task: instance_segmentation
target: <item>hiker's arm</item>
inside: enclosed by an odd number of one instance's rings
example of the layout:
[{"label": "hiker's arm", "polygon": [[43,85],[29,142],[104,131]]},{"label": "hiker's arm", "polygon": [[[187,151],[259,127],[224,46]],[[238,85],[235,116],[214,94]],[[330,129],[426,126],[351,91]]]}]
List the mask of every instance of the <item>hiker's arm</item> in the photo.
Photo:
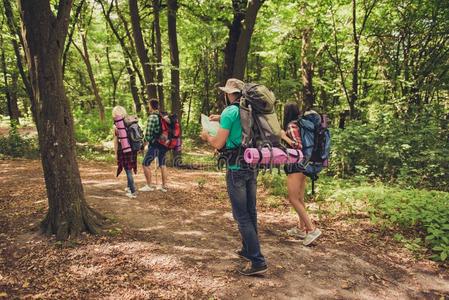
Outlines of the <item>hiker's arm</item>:
[{"label": "hiker's arm", "polygon": [[219,128],[216,136],[211,136],[207,131],[203,131],[201,134],[201,138],[205,141],[207,141],[210,145],[216,149],[222,149],[225,145],[227,139],[229,135],[229,130],[221,128]]},{"label": "hiker's arm", "polygon": [[297,125],[291,124],[287,126],[287,131],[282,130],[281,133],[281,137],[284,141],[288,143],[290,147],[296,149],[301,150],[302,148],[302,144],[299,127]]},{"label": "hiker's arm", "polygon": [[117,159],[118,149],[118,140],[116,135],[114,131],[114,141],[113,139],[114,146],[114,150],[115,156]]},{"label": "hiker's arm", "polygon": [[210,115],[209,118],[210,121],[215,121],[219,122],[220,120],[220,115]]}]

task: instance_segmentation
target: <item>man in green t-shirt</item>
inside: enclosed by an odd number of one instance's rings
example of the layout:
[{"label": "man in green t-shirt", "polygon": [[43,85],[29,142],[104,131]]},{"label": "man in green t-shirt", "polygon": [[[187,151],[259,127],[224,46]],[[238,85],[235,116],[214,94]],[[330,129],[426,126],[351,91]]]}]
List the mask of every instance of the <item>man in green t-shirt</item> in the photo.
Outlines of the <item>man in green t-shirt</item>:
[{"label": "man in green t-shirt", "polygon": [[[243,164],[239,164],[239,160],[233,154],[227,164],[227,172],[226,177],[227,189],[230,199],[234,218],[237,222],[242,239],[242,249],[236,251],[238,256],[250,262],[247,266],[237,270],[244,275],[254,275],[263,273],[267,271],[267,265],[260,249],[257,226],[256,196],[257,180],[257,171]],[[240,110],[238,105],[244,84],[241,80],[231,78],[226,82],[226,86],[219,88],[225,93],[225,97],[229,105],[223,111],[221,115],[213,115],[209,117],[213,121],[220,121],[220,127],[216,136],[212,136],[204,130],[201,134],[201,138],[206,141],[216,149],[220,150],[224,147],[228,150],[236,150],[229,152],[239,153],[242,139],[242,129],[240,121]]]}]

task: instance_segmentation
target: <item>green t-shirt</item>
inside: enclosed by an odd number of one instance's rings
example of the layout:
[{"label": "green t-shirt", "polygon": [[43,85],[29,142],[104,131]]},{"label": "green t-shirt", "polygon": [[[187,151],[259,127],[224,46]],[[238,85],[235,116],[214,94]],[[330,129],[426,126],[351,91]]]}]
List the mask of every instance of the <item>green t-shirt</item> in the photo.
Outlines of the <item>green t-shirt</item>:
[{"label": "green t-shirt", "polygon": [[[242,129],[240,121],[240,110],[238,106],[234,105],[231,105],[226,108],[223,111],[220,118],[220,127],[229,131],[229,135],[226,141],[226,148],[229,149],[237,148],[241,145],[242,137]],[[237,170],[240,168],[235,165],[230,165],[229,168],[231,170]]]}]

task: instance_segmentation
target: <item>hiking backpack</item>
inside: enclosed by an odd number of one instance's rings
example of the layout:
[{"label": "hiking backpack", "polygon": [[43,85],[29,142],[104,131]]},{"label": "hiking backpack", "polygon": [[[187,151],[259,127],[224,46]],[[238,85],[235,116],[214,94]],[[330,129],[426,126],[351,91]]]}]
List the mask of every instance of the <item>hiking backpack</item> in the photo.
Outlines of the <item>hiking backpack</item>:
[{"label": "hiking backpack", "polygon": [[[248,83],[243,86],[240,102],[232,104],[239,107],[240,115],[240,121],[242,129],[242,144],[234,149],[222,149],[217,163],[220,169],[223,165],[224,161],[238,162],[244,165],[243,156],[245,148],[256,148],[260,150],[265,147],[269,148],[271,152],[273,147],[281,147],[281,137],[280,139],[281,128],[275,110],[276,99],[273,93],[264,85],[252,83]],[[273,166],[272,161],[269,165],[264,165],[265,169],[269,166],[270,172]]]},{"label": "hiking backpack", "polygon": [[138,118],[135,116],[127,116],[124,120],[125,125],[129,142],[133,151],[138,151],[142,150],[143,146],[143,132],[141,128],[138,123]]},{"label": "hiking backpack", "polygon": [[317,174],[324,168],[328,166],[329,161],[331,140],[330,132],[328,128],[328,120],[325,114],[321,115],[312,110],[310,110],[305,112],[303,116],[297,121],[301,136],[302,146],[302,151],[305,159],[302,164],[305,170],[304,174],[312,179],[312,194],[314,194],[314,183],[318,178]]},{"label": "hiking backpack", "polygon": [[160,133],[158,139],[157,138],[158,143],[164,146],[169,149],[181,149],[181,128],[179,120],[175,114],[161,113],[163,114],[158,114],[159,119],[160,123]]}]

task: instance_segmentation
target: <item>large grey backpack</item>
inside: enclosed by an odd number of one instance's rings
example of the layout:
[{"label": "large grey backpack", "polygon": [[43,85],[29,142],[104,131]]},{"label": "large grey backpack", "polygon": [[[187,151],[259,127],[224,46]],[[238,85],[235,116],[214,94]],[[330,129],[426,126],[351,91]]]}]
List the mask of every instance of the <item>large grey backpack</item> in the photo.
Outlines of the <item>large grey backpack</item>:
[{"label": "large grey backpack", "polygon": [[242,147],[247,148],[251,147],[260,149],[263,147],[267,147],[271,148],[280,146],[281,140],[280,136],[281,128],[275,110],[276,99],[273,93],[268,88],[263,85],[250,83],[244,85],[242,92],[242,96],[239,104],[240,110],[240,115],[242,130]]}]

